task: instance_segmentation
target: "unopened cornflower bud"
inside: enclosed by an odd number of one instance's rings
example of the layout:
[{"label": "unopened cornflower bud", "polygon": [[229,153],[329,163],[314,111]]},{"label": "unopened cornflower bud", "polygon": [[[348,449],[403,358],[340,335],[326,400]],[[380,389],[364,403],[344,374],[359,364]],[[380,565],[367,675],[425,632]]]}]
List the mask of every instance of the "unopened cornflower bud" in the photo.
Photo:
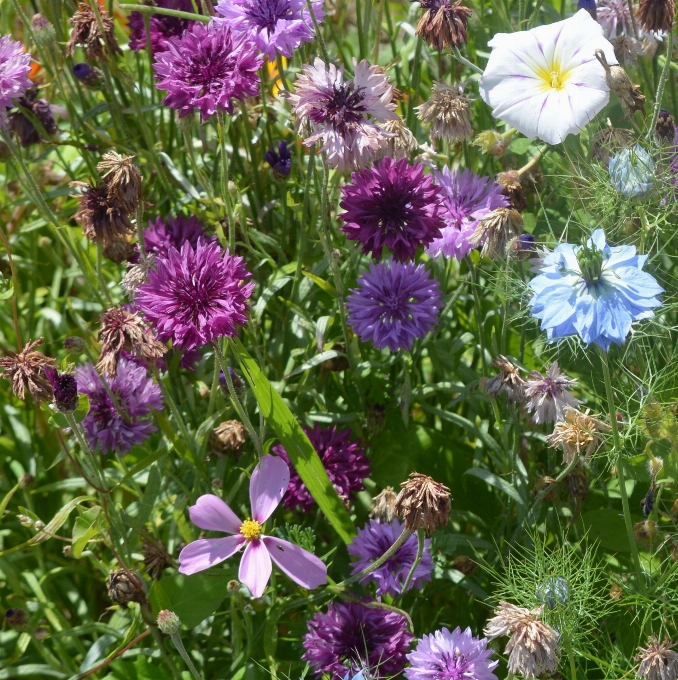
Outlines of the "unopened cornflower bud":
[{"label": "unopened cornflower bud", "polygon": [[156,622],[160,631],[167,635],[174,635],[178,633],[181,623],[179,617],[174,612],[167,610],[161,610],[158,614]]},{"label": "unopened cornflower bud", "polygon": [[512,138],[511,134],[504,135],[494,130],[480,132],[473,140],[473,145],[480,147],[482,153],[489,153],[498,158],[504,155],[507,150]]},{"label": "unopened cornflower bud", "polygon": [[659,143],[673,146],[676,142],[675,135],[676,135],[676,131],[674,119],[669,110],[660,110],[655,128],[655,137]]},{"label": "unopened cornflower bud", "polygon": [[45,367],[45,373],[52,387],[54,404],[59,412],[69,413],[73,411],[77,408],[79,400],[78,395],[78,388],[76,379],[73,375],[66,373],[60,373],[53,367]]},{"label": "unopened cornflower bud", "polygon": [[609,160],[609,172],[611,181],[616,190],[626,199],[641,198],[648,194],[653,187],[655,176],[655,167],[653,159],[647,150],[637,144],[632,147],[623,149],[620,153]]},{"label": "unopened cornflower bud", "polygon": [[436,482],[429,476],[414,472],[413,471],[406,482],[401,483],[401,490],[396,499],[395,506],[396,513],[404,522],[406,530],[415,531],[423,528],[430,534],[434,532],[437,527],[447,525],[451,509],[451,501],[450,490],[444,485]]},{"label": "unopened cornflower bud", "polygon": [[372,499],[371,509],[369,515],[370,517],[378,520],[383,523],[390,523],[397,517],[395,506],[397,496],[392,486],[388,486]]},{"label": "unopened cornflower bud", "polygon": [[112,601],[120,605],[125,609],[130,602],[143,602],[145,599],[141,586],[136,576],[130,572],[124,569],[119,569],[110,571],[106,584],[108,594]]},{"label": "unopened cornflower bud", "polygon": [[86,63],[76,63],[73,67],[72,71],[74,76],[89,89],[100,89],[103,85],[103,73],[98,68],[93,67]]}]

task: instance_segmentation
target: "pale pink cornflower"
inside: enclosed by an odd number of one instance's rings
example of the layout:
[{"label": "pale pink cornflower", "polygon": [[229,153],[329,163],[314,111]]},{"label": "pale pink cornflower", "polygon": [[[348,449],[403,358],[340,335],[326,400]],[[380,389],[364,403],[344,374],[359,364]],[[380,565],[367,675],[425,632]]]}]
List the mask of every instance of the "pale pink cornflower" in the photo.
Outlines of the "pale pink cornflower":
[{"label": "pale pink cornflower", "polygon": [[526,407],[528,411],[533,412],[533,422],[539,423],[563,421],[565,417],[565,409],[569,407],[577,409],[581,402],[566,389],[576,385],[576,379],[570,379],[561,371],[557,362],[553,362],[546,371],[546,377],[538,371],[531,371],[525,386],[525,395],[527,399]]}]

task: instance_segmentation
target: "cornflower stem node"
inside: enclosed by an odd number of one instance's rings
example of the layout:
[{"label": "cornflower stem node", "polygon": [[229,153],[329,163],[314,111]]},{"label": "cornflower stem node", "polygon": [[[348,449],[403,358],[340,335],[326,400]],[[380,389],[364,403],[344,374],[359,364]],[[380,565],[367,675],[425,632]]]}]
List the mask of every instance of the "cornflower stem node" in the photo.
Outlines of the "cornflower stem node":
[{"label": "cornflower stem node", "polygon": [[666,47],[666,56],[665,63],[660,76],[654,103],[652,117],[646,135],[646,139],[650,140],[654,135],[664,91],[670,70],[673,51],[673,30],[668,32]]},{"label": "cornflower stem node", "polygon": [[418,539],[417,553],[414,561],[409,571],[401,592],[401,598],[407,592],[412,581],[417,568],[421,562],[423,555],[425,544],[425,533],[424,529],[419,529],[417,532],[417,541]]},{"label": "cornflower stem node", "polygon": [[197,680],[203,680],[202,676],[193,663],[183,644],[180,634],[177,632],[170,636],[171,639],[177,650],[182,657],[193,677]]},{"label": "cornflower stem node", "polygon": [[631,550],[634,567],[636,571],[641,592],[646,596],[647,590],[641,565],[636,541],[634,535],[633,522],[631,516],[629,502],[625,484],[625,478],[623,466],[623,452],[618,428],[609,361],[609,356],[602,348],[598,347],[600,353],[608,404],[608,408],[612,433],[614,450],[616,457],[615,465],[618,479],[620,496],[622,501],[623,512],[629,544]]}]

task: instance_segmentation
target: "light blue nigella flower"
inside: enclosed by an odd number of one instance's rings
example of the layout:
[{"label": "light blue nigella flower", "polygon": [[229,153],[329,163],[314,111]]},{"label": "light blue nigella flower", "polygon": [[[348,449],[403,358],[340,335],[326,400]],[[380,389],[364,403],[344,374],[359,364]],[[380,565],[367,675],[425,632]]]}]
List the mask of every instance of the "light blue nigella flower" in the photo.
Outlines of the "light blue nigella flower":
[{"label": "light blue nigella flower", "polygon": [[608,167],[612,185],[626,198],[641,198],[649,192],[653,185],[655,173],[654,163],[649,152],[639,145],[635,145],[630,148],[625,148],[617,155],[610,158]]},{"label": "light blue nigella flower", "polygon": [[648,255],[638,255],[634,245],[608,247],[603,229],[595,231],[583,247],[565,243],[540,258],[539,273],[528,285],[534,293],[530,301],[532,316],[542,320],[541,326],[550,341],[577,334],[585,344],[595,343],[607,351],[612,341],[622,346],[630,330],[632,322],[653,317],[652,308],[662,305],[657,297],[663,290],[652,275],[642,270]]}]

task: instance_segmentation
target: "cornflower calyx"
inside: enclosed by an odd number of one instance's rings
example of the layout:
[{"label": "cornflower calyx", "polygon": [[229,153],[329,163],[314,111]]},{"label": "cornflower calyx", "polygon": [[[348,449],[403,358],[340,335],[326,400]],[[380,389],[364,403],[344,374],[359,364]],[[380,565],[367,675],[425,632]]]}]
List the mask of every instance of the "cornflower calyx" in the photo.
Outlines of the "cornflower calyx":
[{"label": "cornflower calyx", "polygon": [[584,244],[576,255],[583,278],[589,286],[599,282],[602,274],[603,258],[603,252],[593,244],[588,245]]},{"label": "cornflower calyx", "polygon": [[250,519],[246,519],[242,524],[238,532],[243,535],[246,540],[250,541],[257,540],[261,534],[263,528],[261,523],[255,520]]}]

